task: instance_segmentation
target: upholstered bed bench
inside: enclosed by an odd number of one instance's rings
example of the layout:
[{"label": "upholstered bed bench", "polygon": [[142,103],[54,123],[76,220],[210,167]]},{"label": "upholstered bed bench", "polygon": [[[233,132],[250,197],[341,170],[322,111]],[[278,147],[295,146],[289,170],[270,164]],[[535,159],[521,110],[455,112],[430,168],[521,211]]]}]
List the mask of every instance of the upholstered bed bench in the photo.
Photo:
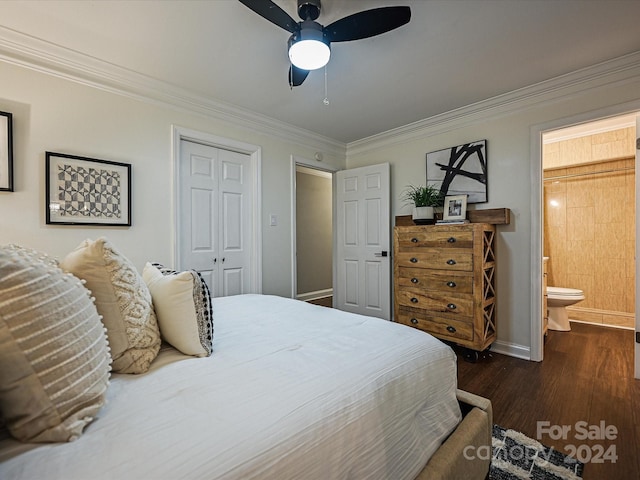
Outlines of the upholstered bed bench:
[{"label": "upholstered bed bench", "polygon": [[[489,400],[465,391],[458,389],[456,395],[463,415],[463,419],[454,431],[434,454],[416,480],[449,480],[453,479],[480,480],[484,479],[488,473],[491,461],[487,457],[486,453],[491,451],[492,406]],[[484,447],[484,451],[478,448]]]}]

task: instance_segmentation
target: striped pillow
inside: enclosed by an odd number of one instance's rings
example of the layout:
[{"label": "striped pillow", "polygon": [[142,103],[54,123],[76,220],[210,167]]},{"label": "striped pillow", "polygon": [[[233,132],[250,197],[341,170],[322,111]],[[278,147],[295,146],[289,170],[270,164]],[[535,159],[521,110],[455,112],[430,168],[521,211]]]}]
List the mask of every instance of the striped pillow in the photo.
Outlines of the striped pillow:
[{"label": "striped pillow", "polygon": [[199,273],[194,270],[179,272],[174,271],[156,263],[147,263],[143,270],[143,279],[150,290],[162,337],[166,341],[184,354],[204,357],[212,355],[213,325],[212,305],[209,288]]},{"label": "striped pillow", "polygon": [[88,291],[77,278],[60,270],[50,259],[36,252],[10,246],[0,247],[0,411],[10,433],[19,440],[27,442],[64,442],[76,439],[104,405],[111,360],[103,325]]}]

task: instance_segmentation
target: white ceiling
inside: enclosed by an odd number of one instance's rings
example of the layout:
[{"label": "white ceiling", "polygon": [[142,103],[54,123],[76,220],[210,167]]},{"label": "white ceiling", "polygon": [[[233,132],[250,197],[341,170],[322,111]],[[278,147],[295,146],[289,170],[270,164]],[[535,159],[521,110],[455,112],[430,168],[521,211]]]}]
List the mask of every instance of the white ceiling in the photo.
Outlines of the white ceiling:
[{"label": "white ceiling", "polygon": [[[358,11],[389,5],[409,5],[412,10],[412,22],[396,30],[365,40],[333,44],[331,60],[326,70],[329,105],[325,107],[325,71],[313,71],[302,86],[290,89],[287,82],[288,60],[285,49],[289,33],[261,18],[236,0],[182,1],[57,1],[0,1],[0,33],[19,32],[68,53],[91,62],[98,60],[168,83],[167,88],[177,87],[200,97],[262,114],[341,142],[348,143],[640,50],[640,0],[324,0],[319,22],[324,25]],[[297,20],[296,0],[276,0],[277,4]]]}]

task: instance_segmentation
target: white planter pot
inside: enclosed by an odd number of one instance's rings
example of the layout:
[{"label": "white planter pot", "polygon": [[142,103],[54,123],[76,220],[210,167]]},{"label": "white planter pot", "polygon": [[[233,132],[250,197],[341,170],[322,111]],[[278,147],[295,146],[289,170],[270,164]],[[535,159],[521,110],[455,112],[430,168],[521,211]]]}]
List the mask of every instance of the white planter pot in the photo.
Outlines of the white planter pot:
[{"label": "white planter pot", "polygon": [[413,214],[412,216],[413,220],[430,220],[434,219],[434,207],[414,207]]}]

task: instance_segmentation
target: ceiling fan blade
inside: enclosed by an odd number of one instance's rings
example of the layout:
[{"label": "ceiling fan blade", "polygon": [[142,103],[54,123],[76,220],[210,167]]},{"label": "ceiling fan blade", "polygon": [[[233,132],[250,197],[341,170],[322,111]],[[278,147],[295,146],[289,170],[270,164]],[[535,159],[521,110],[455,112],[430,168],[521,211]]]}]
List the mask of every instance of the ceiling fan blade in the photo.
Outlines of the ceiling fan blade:
[{"label": "ceiling fan blade", "polygon": [[292,64],[290,67],[288,76],[289,82],[290,87],[300,86],[308,76],[309,72],[308,70],[304,70],[299,68]]},{"label": "ceiling fan blade", "polygon": [[298,23],[277,5],[270,0],[238,0],[243,4],[265,19],[282,28],[292,33],[298,30]]},{"label": "ceiling fan blade", "polygon": [[411,17],[411,11],[409,6],[397,6],[395,7],[383,7],[360,12],[340,19],[332,23],[324,28],[324,32],[330,42],[339,42],[357,40],[375,36],[390,31],[403,25],[409,22]]}]

